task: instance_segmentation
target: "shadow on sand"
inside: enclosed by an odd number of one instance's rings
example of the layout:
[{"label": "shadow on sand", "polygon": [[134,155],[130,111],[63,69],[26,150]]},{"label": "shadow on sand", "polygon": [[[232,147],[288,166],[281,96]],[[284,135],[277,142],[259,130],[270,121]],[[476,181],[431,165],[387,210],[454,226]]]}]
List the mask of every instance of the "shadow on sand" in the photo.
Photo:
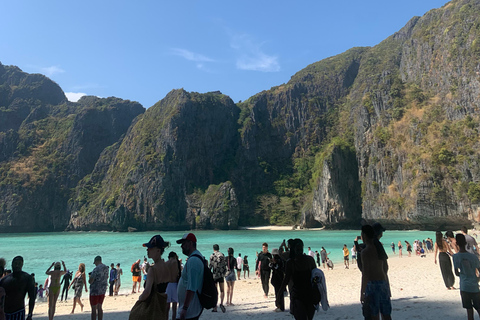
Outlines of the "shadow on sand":
[{"label": "shadow on sand", "polygon": [[[395,319],[417,319],[428,320],[451,319],[461,319],[466,318],[466,311],[462,307],[459,294],[457,303],[444,303],[428,300],[428,297],[424,297],[414,296],[409,298],[395,299],[392,302],[393,311],[391,316]],[[264,302],[254,303],[238,304],[232,307],[227,307],[227,313],[219,312],[215,313],[205,309],[200,319],[219,319],[224,320],[231,319],[235,320],[246,319],[293,319],[289,312],[277,313],[273,311],[274,307],[267,307],[260,305]],[[355,319],[362,320],[361,307],[360,303],[352,302],[351,304],[335,305],[325,312],[321,311],[316,314],[315,318],[330,319],[336,320],[345,319]],[[61,320],[86,320],[90,319],[90,313],[87,312],[70,315],[57,315],[54,319]],[[104,320],[127,320],[130,312],[106,312],[104,315]],[[35,316],[34,320],[48,320],[47,316]],[[285,302],[288,309],[289,300],[287,297]]]}]

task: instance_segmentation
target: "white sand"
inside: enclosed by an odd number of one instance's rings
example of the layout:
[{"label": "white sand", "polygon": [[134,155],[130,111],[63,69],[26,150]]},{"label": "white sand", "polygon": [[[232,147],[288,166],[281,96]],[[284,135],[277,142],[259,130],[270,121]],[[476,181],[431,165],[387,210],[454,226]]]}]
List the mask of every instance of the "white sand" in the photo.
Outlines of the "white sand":
[{"label": "white sand", "polygon": [[[448,319],[466,319],[466,311],[462,308],[459,290],[447,290],[443,282],[439,266],[434,264],[433,254],[428,254],[427,258],[421,258],[416,256],[399,258],[395,257],[388,258],[390,269],[389,273],[392,295],[393,319],[429,319],[433,320]],[[264,320],[285,319],[294,319],[288,312],[280,313],[275,313],[273,287],[271,287],[268,299],[263,298],[263,293],[259,279],[255,279],[251,273],[251,279],[236,281],[233,301],[235,306],[227,308],[227,313],[213,313],[209,310],[205,310],[201,319],[260,319]],[[351,266],[347,271],[342,265],[336,264],[334,270],[325,271],[327,282],[329,303],[331,308],[327,311],[318,313],[314,318],[331,319],[363,319],[359,299],[361,274],[355,265]],[[104,304],[104,320],[128,319],[129,311],[137,299],[138,294],[113,297],[106,297]],[[78,305],[76,315],[70,315],[72,300],[58,303],[55,319],[61,319],[86,320],[90,319],[90,308],[87,295],[82,300],[85,306],[82,314]],[[38,303],[34,312],[34,319],[48,319],[48,307],[46,303]],[[458,288],[458,276],[454,287]],[[288,309],[289,297],[285,301]]]}]

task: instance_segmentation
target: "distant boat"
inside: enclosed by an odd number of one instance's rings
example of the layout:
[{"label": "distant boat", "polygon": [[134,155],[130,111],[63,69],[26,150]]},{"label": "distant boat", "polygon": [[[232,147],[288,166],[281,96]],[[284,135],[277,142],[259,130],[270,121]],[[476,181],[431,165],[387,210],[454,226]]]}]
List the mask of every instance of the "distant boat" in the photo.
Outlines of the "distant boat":
[{"label": "distant boat", "polygon": [[128,229],[128,232],[136,232],[137,230],[137,228],[131,227],[126,228]]}]

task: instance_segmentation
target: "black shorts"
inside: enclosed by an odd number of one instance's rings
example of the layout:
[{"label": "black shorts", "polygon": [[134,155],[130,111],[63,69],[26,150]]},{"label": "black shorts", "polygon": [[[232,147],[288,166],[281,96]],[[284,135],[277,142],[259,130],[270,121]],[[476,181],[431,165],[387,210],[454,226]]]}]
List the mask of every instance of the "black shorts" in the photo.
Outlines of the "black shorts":
[{"label": "black shorts", "polygon": [[345,256],[344,255],[344,260],[347,261],[349,260],[349,255]]},{"label": "black shorts", "polygon": [[214,282],[217,283],[224,283],[224,277],[222,277],[218,279],[214,279]]},{"label": "black shorts", "polygon": [[472,309],[472,307],[476,309],[477,311],[480,310],[480,292],[472,293],[470,292],[460,291],[462,303],[463,308],[468,309]]}]

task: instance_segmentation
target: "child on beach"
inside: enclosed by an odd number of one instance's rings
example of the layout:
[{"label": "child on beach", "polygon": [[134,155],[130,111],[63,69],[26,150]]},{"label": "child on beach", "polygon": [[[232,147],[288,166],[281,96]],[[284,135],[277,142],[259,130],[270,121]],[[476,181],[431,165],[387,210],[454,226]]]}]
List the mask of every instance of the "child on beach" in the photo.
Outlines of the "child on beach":
[{"label": "child on beach", "polygon": [[473,308],[475,308],[480,317],[480,292],[478,284],[478,279],[476,275],[476,270],[480,271],[480,263],[478,259],[474,254],[467,252],[465,248],[466,244],[466,240],[464,235],[459,232],[456,236],[456,241],[459,247],[459,252],[453,255],[453,258],[455,274],[460,277],[460,292],[463,308],[467,309],[467,316],[468,320],[473,320],[474,318]]}]

